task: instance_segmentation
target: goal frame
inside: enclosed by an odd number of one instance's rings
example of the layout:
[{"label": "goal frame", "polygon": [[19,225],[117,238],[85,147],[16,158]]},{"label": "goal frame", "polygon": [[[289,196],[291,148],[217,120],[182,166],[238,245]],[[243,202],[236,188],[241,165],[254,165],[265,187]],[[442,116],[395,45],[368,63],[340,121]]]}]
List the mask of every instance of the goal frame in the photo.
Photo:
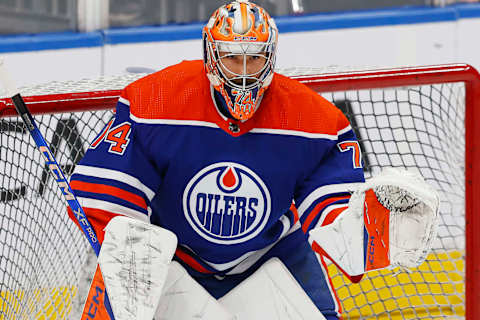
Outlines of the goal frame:
[{"label": "goal frame", "polygon": [[[363,71],[319,74],[303,76],[291,76],[296,80],[300,81],[319,93],[367,89],[375,89],[404,86],[412,86],[459,82],[465,82],[465,220],[465,244],[466,248],[465,269],[466,319],[471,319],[480,314],[480,262],[480,252],[476,248],[480,247],[480,201],[475,201],[475,195],[480,196],[480,141],[475,137],[480,137],[480,74],[471,66],[467,64],[449,64],[441,65],[373,70]],[[62,94],[54,94],[38,96],[27,96],[23,98],[33,115],[53,113],[113,109],[122,90],[101,90],[96,91]],[[10,98],[0,99],[0,119],[4,117],[17,116],[16,111]]]}]

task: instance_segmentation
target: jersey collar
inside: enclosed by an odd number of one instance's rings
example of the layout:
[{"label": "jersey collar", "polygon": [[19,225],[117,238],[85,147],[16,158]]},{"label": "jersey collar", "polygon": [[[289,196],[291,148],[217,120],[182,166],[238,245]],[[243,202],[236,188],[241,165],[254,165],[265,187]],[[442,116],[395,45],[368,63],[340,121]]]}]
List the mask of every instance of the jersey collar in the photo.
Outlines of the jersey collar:
[{"label": "jersey collar", "polygon": [[[219,127],[230,135],[237,137],[242,135],[248,132],[255,127],[256,122],[256,114],[251,119],[247,120],[238,120],[233,118],[228,112],[228,108],[226,105],[226,103],[219,93],[217,93],[213,86],[210,86],[211,96],[212,101],[217,115],[216,119],[216,123]],[[263,94],[260,99],[258,108],[260,108],[261,102],[262,104]]]}]

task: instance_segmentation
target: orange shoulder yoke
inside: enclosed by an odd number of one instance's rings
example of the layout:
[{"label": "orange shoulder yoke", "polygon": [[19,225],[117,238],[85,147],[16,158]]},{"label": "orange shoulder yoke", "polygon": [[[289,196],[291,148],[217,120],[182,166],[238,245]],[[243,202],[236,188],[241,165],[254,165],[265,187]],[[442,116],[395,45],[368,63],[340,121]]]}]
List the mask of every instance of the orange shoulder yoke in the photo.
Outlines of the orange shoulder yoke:
[{"label": "orange shoulder yoke", "polygon": [[259,121],[256,127],[268,127],[274,129],[296,130],[311,133],[327,134],[336,135],[338,131],[347,127],[349,122],[340,109],[314,91],[309,88],[305,85],[295,80],[276,73],[270,87],[267,91],[258,112]]},{"label": "orange shoulder yoke", "polygon": [[[137,118],[148,119],[197,120],[203,121],[216,122],[221,120],[214,108],[212,101],[209,82],[204,70],[203,62],[199,60],[185,61],[167,68],[136,81],[126,88],[122,96],[130,102],[130,113]],[[337,135],[338,131],[346,128],[349,124],[348,120],[338,108],[305,85],[297,81],[276,73],[272,83],[266,92],[261,104],[253,118],[245,123],[250,123],[250,128],[258,128],[290,130],[319,134]]]},{"label": "orange shoulder yoke", "polygon": [[209,84],[208,80],[203,69],[203,62],[200,60],[184,61],[147,76],[132,83],[124,90],[123,97],[130,102],[130,111],[135,117],[146,119],[196,119],[204,113],[205,105],[206,101],[211,103]]}]

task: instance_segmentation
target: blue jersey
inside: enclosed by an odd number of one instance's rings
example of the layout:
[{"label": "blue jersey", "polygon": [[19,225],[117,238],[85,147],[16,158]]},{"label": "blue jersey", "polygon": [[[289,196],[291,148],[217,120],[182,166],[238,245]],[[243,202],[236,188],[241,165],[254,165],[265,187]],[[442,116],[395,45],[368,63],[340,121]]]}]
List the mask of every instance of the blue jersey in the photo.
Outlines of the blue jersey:
[{"label": "blue jersey", "polygon": [[179,243],[176,257],[199,272],[226,274],[239,273],[253,263],[272,246],[287,235],[299,229],[308,235],[309,230],[322,223],[328,214],[346,209],[351,190],[364,180],[360,151],[354,134],[346,118],[339,109],[303,84],[278,74],[274,75],[273,80],[253,118],[244,122],[232,120],[221,113],[213,98],[213,92],[200,61],[188,61],[168,68],[134,82],[123,91],[114,117],[92,143],[71,178],[71,184],[86,213],[94,222],[98,234],[111,215],[120,214],[144,220],[168,229],[177,235]]}]

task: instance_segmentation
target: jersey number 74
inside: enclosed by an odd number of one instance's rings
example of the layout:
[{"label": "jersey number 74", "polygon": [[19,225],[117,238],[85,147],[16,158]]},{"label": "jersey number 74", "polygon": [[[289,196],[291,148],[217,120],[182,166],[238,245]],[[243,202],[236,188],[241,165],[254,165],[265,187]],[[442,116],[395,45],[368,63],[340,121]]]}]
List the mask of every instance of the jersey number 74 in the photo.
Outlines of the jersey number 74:
[{"label": "jersey number 74", "polygon": [[116,126],[111,128],[113,122],[113,118],[105,127],[101,134],[94,140],[90,146],[91,150],[97,148],[100,143],[104,141],[110,144],[108,152],[123,155],[130,141],[129,136],[131,132],[131,124],[128,122],[124,122]]}]

